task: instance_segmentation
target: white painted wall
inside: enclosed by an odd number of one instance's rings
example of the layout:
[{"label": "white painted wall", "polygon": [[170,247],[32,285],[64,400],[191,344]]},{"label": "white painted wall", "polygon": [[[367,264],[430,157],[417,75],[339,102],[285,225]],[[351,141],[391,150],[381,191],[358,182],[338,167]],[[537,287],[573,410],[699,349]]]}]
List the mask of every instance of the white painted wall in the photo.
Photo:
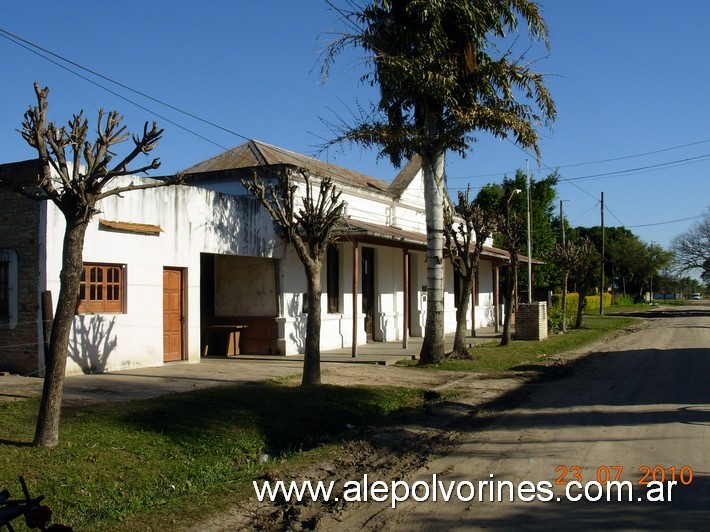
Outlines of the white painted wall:
[{"label": "white painted wall", "polygon": [[275,272],[276,264],[275,260],[263,257],[249,257],[229,255],[215,255],[215,286],[214,303],[216,316],[228,316],[273,317],[278,315]]},{"label": "white painted wall", "polygon": [[[87,228],[83,261],[126,265],[126,312],[121,314],[103,314],[76,316],[71,337],[67,374],[91,370],[109,371],[142,366],[154,366],[163,364],[163,325],[162,302],[163,266],[185,268],[187,297],[186,320],[186,356],[188,362],[200,362],[200,252],[249,255],[279,258],[282,248],[273,230],[273,225],[265,212],[254,207],[254,201],[244,199],[240,202],[208,190],[184,186],[174,186],[126,193],[124,199],[113,196],[102,201],[101,210]],[[47,210],[46,267],[46,288],[52,291],[55,304],[58,295],[64,220],[57,208],[50,203]],[[156,236],[99,229],[99,219],[159,225],[163,231]],[[113,184],[128,183],[130,178]],[[133,182],[141,182],[142,178],[133,178]]]},{"label": "white painted wall", "polygon": [[[263,288],[264,300],[254,301],[253,315],[277,315],[279,353],[289,355],[303,352],[306,316],[302,311],[306,285],[303,267],[291,246],[276,237],[272,221],[262,207],[247,196],[229,196],[205,188],[178,186],[125,193],[125,198],[111,197],[102,202],[100,211],[87,230],[83,261],[126,265],[126,313],[77,316],[74,325],[67,373],[77,373],[89,368],[106,371],[162,364],[162,273],[165,266],[185,268],[187,283],[187,362],[199,362],[200,355],[200,252],[235,257],[239,259],[218,258],[216,283],[228,284],[230,292],[238,293],[245,276],[223,277],[231,264],[276,259],[255,275],[254,282]],[[383,194],[342,186],[343,198],[348,204],[347,214],[354,219],[426,234],[420,175],[398,201]],[[375,280],[376,306],[374,338],[379,341],[400,341],[404,331],[404,299],[402,249],[373,245],[377,276]],[[326,293],[321,302],[322,327],[321,350],[349,347],[352,343],[353,297],[357,298],[357,336],[359,345],[366,341],[359,288],[353,296],[353,246],[346,243],[340,245],[340,313],[328,314]],[[426,316],[426,269],[423,252],[410,251],[411,285],[410,304],[412,336],[423,336]],[[51,204],[47,207],[46,288],[58,295],[64,221],[58,210]],[[492,276],[490,263],[482,261],[479,285],[478,326],[492,325]],[[164,230],[157,236],[99,230],[99,219],[158,225]],[[455,309],[453,305],[453,270],[446,264],[445,332],[455,331]],[[246,314],[221,300],[218,314]],[[325,291],[327,270],[324,266],[321,279]],[[269,276],[279,280],[270,285]]]}]

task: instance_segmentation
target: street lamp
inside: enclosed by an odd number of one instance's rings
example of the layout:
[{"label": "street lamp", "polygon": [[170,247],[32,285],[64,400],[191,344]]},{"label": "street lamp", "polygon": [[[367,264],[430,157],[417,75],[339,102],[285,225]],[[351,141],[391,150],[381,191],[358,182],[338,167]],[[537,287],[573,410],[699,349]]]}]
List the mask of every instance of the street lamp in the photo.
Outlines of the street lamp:
[{"label": "street lamp", "polygon": [[509,211],[509,204],[511,200],[514,195],[522,192],[522,190],[520,189],[514,189],[511,193],[507,200],[507,208]]}]

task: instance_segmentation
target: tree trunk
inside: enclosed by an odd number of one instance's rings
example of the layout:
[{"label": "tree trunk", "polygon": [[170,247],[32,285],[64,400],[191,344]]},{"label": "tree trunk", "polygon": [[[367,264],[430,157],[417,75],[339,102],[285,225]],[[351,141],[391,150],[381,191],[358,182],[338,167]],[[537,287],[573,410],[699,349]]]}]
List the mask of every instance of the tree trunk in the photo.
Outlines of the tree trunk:
[{"label": "tree trunk", "polygon": [[83,263],[83,246],[87,223],[82,219],[70,219],[65,215],[66,221],[62,259],[62,268],[60,276],[60,288],[55,315],[52,326],[49,349],[50,355],[46,365],[43,391],[34,440],[34,446],[51,448],[58,444],[61,407],[69,338],[76,310]]},{"label": "tree trunk", "polygon": [[322,290],[320,281],[321,273],[321,262],[309,267],[304,266],[307,279],[307,293],[308,311],[307,315],[303,373],[301,386],[317,385],[321,383],[320,366],[320,345],[321,323],[321,300]]},{"label": "tree trunk", "polygon": [[567,332],[567,323],[566,319],[567,311],[567,290],[568,274],[568,270],[566,266],[563,271],[562,301],[562,314],[561,331],[563,334]]},{"label": "tree trunk", "polygon": [[445,357],[444,334],[444,290],[443,285],[444,259],[443,255],[444,243],[444,200],[443,177],[445,157],[442,149],[430,156],[421,154],[424,185],[424,194],[427,230],[427,313],[425,327],[425,334],[420,354],[419,364],[439,364]]},{"label": "tree trunk", "polygon": [[586,273],[582,278],[579,289],[579,296],[576,320],[575,325],[575,329],[580,329],[584,327],[584,314],[586,307],[586,295],[589,284],[589,279]]},{"label": "tree trunk", "polygon": [[451,355],[454,358],[473,358],[466,344],[466,335],[467,331],[466,322],[470,305],[469,303],[472,290],[474,270],[471,270],[461,277],[461,294],[459,306],[456,313],[457,322],[453,348]]},{"label": "tree trunk", "polygon": [[514,302],[514,290],[515,280],[518,262],[514,259],[512,253],[509,270],[506,277],[505,290],[505,300],[504,321],[504,325],[501,339],[500,346],[505,346],[510,344],[511,339],[510,324],[511,326]]}]

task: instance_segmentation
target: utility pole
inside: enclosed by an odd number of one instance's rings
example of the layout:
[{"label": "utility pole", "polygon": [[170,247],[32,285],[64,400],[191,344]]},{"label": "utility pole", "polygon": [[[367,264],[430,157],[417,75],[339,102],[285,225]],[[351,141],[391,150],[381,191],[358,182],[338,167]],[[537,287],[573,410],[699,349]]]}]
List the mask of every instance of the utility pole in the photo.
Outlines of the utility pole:
[{"label": "utility pole", "polygon": [[564,200],[560,200],[560,218],[562,241],[562,247],[565,259],[565,263],[563,271],[562,302],[562,323],[561,330],[564,335],[567,331],[567,297],[569,265],[566,244],[565,229],[563,211],[563,204]]},{"label": "utility pole", "polygon": [[563,248],[566,247],[566,241],[565,228],[563,212],[563,204],[565,200],[560,200],[560,216],[561,230],[561,234],[562,244]]},{"label": "utility pole", "polygon": [[528,262],[528,304],[532,304],[532,259],[531,236],[531,182],[528,165],[528,161],[526,158],[526,178],[527,200],[527,240]]},{"label": "utility pole", "polygon": [[604,192],[601,192],[601,234],[602,238],[601,249],[601,274],[600,297],[600,305],[599,314],[603,316],[603,303],[604,287],[605,283],[604,278],[604,268],[605,246],[604,221]]}]

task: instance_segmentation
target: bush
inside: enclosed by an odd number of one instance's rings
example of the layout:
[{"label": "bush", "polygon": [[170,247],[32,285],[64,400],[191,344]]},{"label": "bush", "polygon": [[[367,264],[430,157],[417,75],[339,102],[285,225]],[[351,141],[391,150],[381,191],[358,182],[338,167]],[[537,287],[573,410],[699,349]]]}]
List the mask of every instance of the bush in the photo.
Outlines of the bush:
[{"label": "bush", "polygon": [[[591,295],[586,297],[587,305],[587,310],[599,310],[599,295]],[[607,308],[611,307],[612,301],[612,297],[610,293],[604,293],[603,304],[604,308]]]},{"label": "bush", "polygon": [[[551,304],[548,310],[548,330],[551,331],[559,330],[562,322],[562,294],[553,294],[551,300]],[[575,292],[567,293],[567,311],[566,315],[568,327],[574,326],[576,320],[577,310],[579,302],[579,294]],[[599,295],[592,295],[590,296],[585,296],[586,302],[586,311],[599,310]],[[612,297],[610,293],[604,293],[604,308],[611,308],[612,301]]]},{"label": "bush", "polygon": [[626,294],[628,295],[619,294],[615,299],[614,304],[621,306],[630,306],[636,303],[636,297],[632,295]]},{"label": "bush", "polygon": [[[551,304],[548,310],[548,329],[551,331],[559,330],[561,328],[562,318],[562,294],[553,294],[551,300]],[[574,326],[579,299],[579,293],[567,293],[567,310],[566,315],[567,327]]]}]

